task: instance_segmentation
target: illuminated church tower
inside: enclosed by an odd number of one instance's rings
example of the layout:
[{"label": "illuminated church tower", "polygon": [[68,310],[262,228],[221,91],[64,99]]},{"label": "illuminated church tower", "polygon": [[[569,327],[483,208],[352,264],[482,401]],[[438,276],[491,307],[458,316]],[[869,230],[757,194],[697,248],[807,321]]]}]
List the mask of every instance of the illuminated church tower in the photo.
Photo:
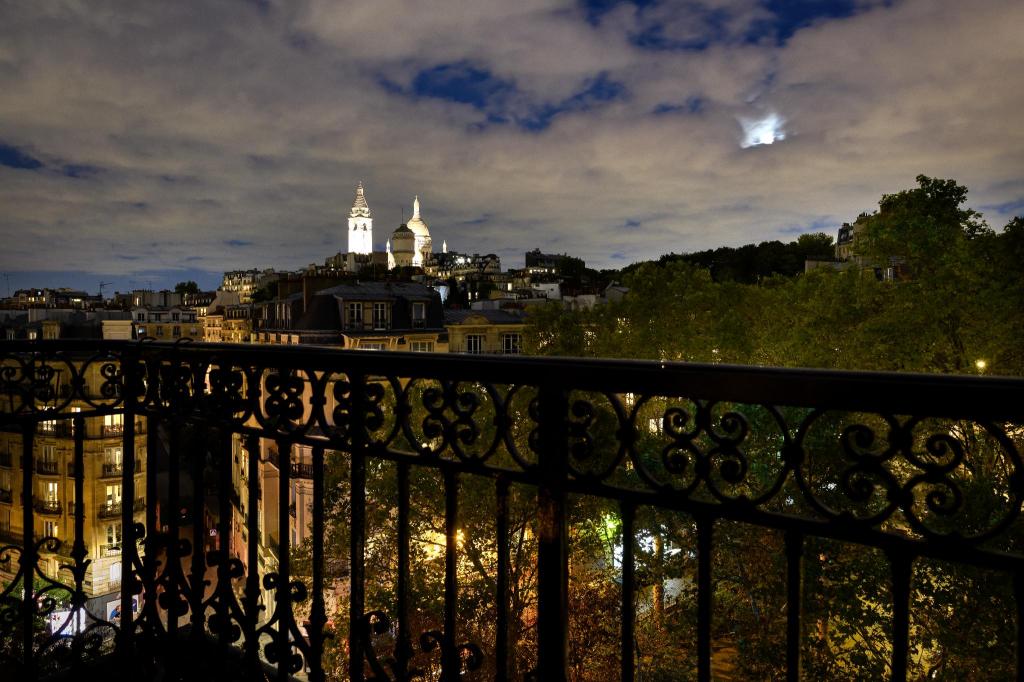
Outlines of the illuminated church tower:
[{"label": "illuminated church tower", "polygon": [[359,254],[369,254],[373,252],[372,229],[372,215],[365,198],[363,185],[361,181],[357,185],[354,203],[348,219],[348,253]]},{"label": "illuminated church tower", "polygon": [[415,250],[412,264],[420,268],[430,260],[432,252],[432,239],[427,225],[422,219],[420,213],[420,203],[417,195],[414,199],[413,208],[413,215],[407,224],[408,228],[415,234]]}]

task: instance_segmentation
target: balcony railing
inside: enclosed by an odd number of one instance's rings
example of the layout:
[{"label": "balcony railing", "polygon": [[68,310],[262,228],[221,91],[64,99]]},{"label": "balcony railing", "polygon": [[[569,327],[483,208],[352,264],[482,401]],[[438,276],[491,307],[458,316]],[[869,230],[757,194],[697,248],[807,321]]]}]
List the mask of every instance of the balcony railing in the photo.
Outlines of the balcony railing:
[{"label": "balcony railing", "polygon": [[98,506],[97,517],[103,519],[116,518],[121,516],[122,506],[121,502],[114,503],[104,503]]},{"label": "balcony railing", "polygon": [[35,463],[36,473],[46,475],[57,475],[59,471],[59,464],[57,461],[37,459]]},{"label": "balcony railing", "polygon": [[290,466],[292,478],[305,479],[313,479],[313,465],[310,463],[292,462]]},{"label": "balcony railing", "polygon": [[123,435],[124,431],[123,424],[105,424],[101,426],[101,433],[102,437],[110,437]]},{"label": "balcony railing", "polygon": [[[778,644],[766,651],[762,678],[801,679],[832,617],[817,610],[823,586],[849,592],[854,603],[885,621],[872,632],[888,678],[905,681],[922,658],[912,655],[913,621],[930,608],[918,582],[961,580],[955,608],[987,613],[1005,628],[985,632],[985,650],[1011,657],[993,676],[1011,679],[1024,671],[1024,653],[1012,623],[1023,612],[1024,380],[839,372],[639,362],[344,352],[304,347],[59,341],[0,345],[0,365],[23,367],[60,363],[99,364],[110,386],[93,391],[120,397],[83,415],[46,414],[60,420],[120,413],[146,422],[153,450],[140,486],[130,470],[121,471],[122,494],[133,500],[140,488],[161,492],[137,527],[126,508],[116,513],[125,542],[101,550],[118,557],[140,587],[140,611],[132,612],[132,590],[123,590],[113,661],[145,658],[169,677],[192,679],[224,659],[257,679],[301,674],[322,681],[328,665],[348,679],[406,679],[425,669],[433,679],[489,678],[567,680],[570,663],[601,679],[639,679],[659,646],[683,649],[673,675],[710,681],[722,642],[737,641],[741,620],[756,598],[764,630],[779,629]],[[261,514],[251,509],[240,534],[250,539],[233,558],[199,538],[232,537],[232,443],[241,443],[249,501],[266,485]],[[15,646],[18,674],[28,679],[56,672],[42,640],[35,639],[37,594],[17,595],[25,614]],[[0,408],[14,425],[35,421],[32,371],[0,374]],[[298,530],[287,503],[296,477],[307,474],[312,486],[311,524]],[[272,447],[282,453],[311,452],[309,469],[282,468],[261,482],[260,453]],[[654,627],[653,593],[664,587],[669,563],[677,595],[660,617],[678,621],[671,635]],[[580,643],[579,628],[596,628],[612,620],[613,654],[588,663],[595,644]],[[580,574],[613,565],[615,578],[600,587],[579,586]],[[753,571],[774,587],[750,596],[734,587]],[[32,523],[22,539],[28,566],[38,561]],[[595,547],[576,542],[586,527],[607,541]],[[327,612],[339,585],[348,602],[342,612]],[[347,563],[328,548],[347,537]],[[872,555],[874,584],[856,566]],[[221,494],[208,500],[201,493],[212,476]],[[135,432],[125,429],[123,451],[135,452]],[[340,645],[324,646],[329,618]],[[309,539],[304,547],[292,547],[293,532]],[[85,603],[82,585],[64,585]],[[670,543],[657,557],[654,538]],[[1011,586],[999,593],[994,575]],[[187,641],[196,655],[179,654]]]},{"label": "balcony railing", "polygon": [[62,512],[62,505],[58,500],[38,499],[33,502],[33,507],[36,512],[46,515],[60,515]]},{"label": "balcony railing", "polygon": [[101,475],[104,477],[114,477],[121,476],[124,470],[122,462],[103,462]]},{"label": "balcony railing", "polygon": [[104,543],[99,546],[99,555],[102,557],[121,556],[123,550],[121,543]]}]

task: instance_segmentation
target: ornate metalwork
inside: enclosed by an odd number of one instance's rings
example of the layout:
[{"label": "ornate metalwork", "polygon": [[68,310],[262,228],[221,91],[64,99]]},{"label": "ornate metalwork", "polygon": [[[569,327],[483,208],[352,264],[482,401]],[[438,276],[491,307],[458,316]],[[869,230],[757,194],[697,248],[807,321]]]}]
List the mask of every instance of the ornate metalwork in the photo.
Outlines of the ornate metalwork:
[{"label": "ornate metalwork", "polygon": [[[495,478],[535,489],[544,510],[562,510],[569,492],[688,512],[700,523],[702,552],[711,550],[711,527],[718,518],[787,531],[798,539],[811,535],[885,548],[896,562],[926,555],[1015,573],[1024,569],[1024,555],[1008,536],[1021,519],[1024,473],[1021,455],[1024,381],[841,373],[615,362],[359,353],[287,348],[73,342],[47,342],[0,347],[0,418],[3,428],[33,435],[42,421],[124,414],[125,462],[145,424],[147,443],[168,451],[179,468],[201,478],[216,470],[216,486],[225,486],[223,462],[235,438],[249,473],[263,466],[277,467],[283,492],[292,478],[319,480],[317,465],[293,460],[295,447],[347,452],[354,462],[376,458],[441,471],[453,521],[459,476]],[[326,622],[322,596],[290,570],[288,532],[279,531],[276,561],[247,546],[247,556],[232,556],[224,546],[208,547],[206,534],[182,538],[176,487],[160,514],[147,507],[145,523],[130,523],[120,544],[124,591],[141,596],[139,612],[116,620],[86,610],[85,578],[92,559],[77,540],[63,582],[42,570],[40,558],[63,551],[55,538],[26,537],[0,546],[0,568],[8,566],[14,579],[0,593],[0,631],[7,664],[36,675],[48,660],[84,661],[93,656],[136,649],[156,658],[166,638],[182,638],[185,624],[232,650],[241,646],[248,673],[262,675],[263,664],[295,673],[309,666],[319,680]],[[376,653],[375,641],[387,639],[408,614],[359,607],[350,643],[373,680],[426,679],[400,641],[388,655]],[[438,654],[450,680],[483,664],[483,648],[431,629],[418,637],[420,655]],[[559,665],[558,636],[566,615],[541,608],[541,649],[537,675]],[[241,514],[242,496],[248,503],[243,532],[255,544],[257,528],[250,518],[263,491],[248,477],[221,509]],[[88,624],[66,622],[47,633],[36,620],[57,611],[57,591],[67,591],[71,613],[83,613]],[[562,519],[541,518],[538,534],[556,559],[568,543]],[[183,561],[211,568],[217,581],[184,570]],[[261,438],[280,452],[276,461],[260,460]],[[975,469],[980,459],[998,464],[982,480]],[[157,468],[151,460],[145,467],[146,486],[155,486]],[[307,631],[296,610],[313,600]],[[27,597],[14,587],[19,580],[37,582]],[[707,670],[708,645],[702,638],[699,671]],[[351,543],[358,556],[364,530],[356,526]],[[39,501],[24,517],[55,511]],[[449,569],[446,596],[455,594],[457,575]],[[120,516],[121,507],[100,510],[99,516]],[[81,444],[83,428],[64,433]],[[217,519],[218,538],[231,524]],[[110,475],[133,477],[129,466]],[[323,527],[312,532],[322,549]],[[206,532],[203,518],[187,520]],[[459,551],[449,538],[446,557]],[[292,519],[285,502],[280,516]]]}]

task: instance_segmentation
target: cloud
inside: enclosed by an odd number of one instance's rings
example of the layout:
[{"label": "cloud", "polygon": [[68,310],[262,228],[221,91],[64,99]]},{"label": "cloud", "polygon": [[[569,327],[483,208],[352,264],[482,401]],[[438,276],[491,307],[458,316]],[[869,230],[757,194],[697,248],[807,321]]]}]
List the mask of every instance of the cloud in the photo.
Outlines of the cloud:
[{"label": "cloud", "polygon": [[[346,216],[355,182],[363,179],[375,218],[375,241],[380,247],[419,193],[436,245],[446,239],[450,250],[498,254],[512,267],[534,246],[572,252],[598,267],[676,252],[785,237],[787,229],[832,219],[836,225],[874,207],[882,194],[909,187],[919,172],[968,184],[972,205],[999,207],[1019,200],[1024,184],[1024,140],[1019,123],[1024,91],[1009,84],[1024,70],[1024,51],[1014,29],[1024,23],[1024,5],[997,0],[791,3],[748,0],[603,4],[599,9],[568,0],[337,3],[333,0],[245,3],[146,3],[129,8],[112,0],[88,5],[24,3],[5,8],[0,30],[0,229],[3,271],[89,271],[125,278],[142,269],[171,279],[197,255],[205,272],[252,267],[298,268],[346,248]],[[741,118],[761,118],[769,110],[786,119],[786,140],[743,150]]]},{"label": "cloud", "polygon": [[16,147],[0,143],[0,166],[21,170],[33,170],[39,168],[44,164],[24,151]]}]

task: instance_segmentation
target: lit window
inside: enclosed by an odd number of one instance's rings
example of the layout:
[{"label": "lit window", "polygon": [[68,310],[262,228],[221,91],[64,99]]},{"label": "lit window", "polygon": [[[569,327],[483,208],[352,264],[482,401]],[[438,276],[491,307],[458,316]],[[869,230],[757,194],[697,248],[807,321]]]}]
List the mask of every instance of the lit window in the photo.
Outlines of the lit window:
[{"label": "lit window", "polygon": [[466,353],[479,354],[483,352],[483,335],[473,334],[466,336]]},{"label": "lit window", "polygon": [[120,505],[122,500],[122,488],[120,484],[106,485],[106,493],[105,504],[108,509],[112,509]]},{"label": "lit window", "polygon": [[411,341],[409,345],[410,351],[417,352],[433,352],[433,342],[420,340],[421,341]]},{"label": "lit window", "polygon": [[123,433],[123,414],[109,414],[104,416],[102,435],[106,436],[119,435]]},{"label": "lit window", "polygon": [[123,460],[121,447],[109,447],[104,450],[103,471],[105,476],[121,475]]},{"label": "lit window", "polygon": [[59,531],[59,523],[56,521],[44,521],[44,537],[49,537],[58,538],[59,536],[58,529]]}]

